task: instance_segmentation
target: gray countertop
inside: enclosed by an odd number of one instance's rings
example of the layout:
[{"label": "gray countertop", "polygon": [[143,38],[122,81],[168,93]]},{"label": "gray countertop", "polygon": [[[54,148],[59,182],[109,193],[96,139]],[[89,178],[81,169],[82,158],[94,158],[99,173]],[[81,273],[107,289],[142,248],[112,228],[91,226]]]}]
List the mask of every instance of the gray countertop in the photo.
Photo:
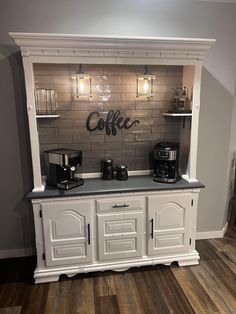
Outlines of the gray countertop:
[{"label": "gray countertop", "polygon": [[63,197],[78,196],[82,196],[94,194],[104,194],[117,193],[134,192],[157,191],[187,189],[204,188],[204,185],[199,182],[195,182],[191,183],[183,179],[181,179],[175,183],[162,183],[154,182],[152,176],[130,176],[128,181],[122,181],[112,180],[106,181],[99,178],[85,179],[84,185],[77,187],[67,191],[47,186],[43,192],[29,192],[26,197],[31,199],[46,198]]}]

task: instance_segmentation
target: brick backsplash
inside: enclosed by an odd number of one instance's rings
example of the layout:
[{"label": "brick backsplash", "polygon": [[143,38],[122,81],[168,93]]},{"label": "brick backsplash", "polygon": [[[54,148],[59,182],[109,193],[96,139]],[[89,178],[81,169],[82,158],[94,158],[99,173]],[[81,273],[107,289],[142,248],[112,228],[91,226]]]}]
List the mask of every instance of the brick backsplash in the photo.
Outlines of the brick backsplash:
[{"label": "brick backsplash", "polygon": [[[101,165],[101,160],[105,158],[113,158],[114,164],[123,163],[127,164],[129,170],[140,170],[151,169],[151,153],[155,144],[160,141],[178,141],[180,134],[180,119],[171,117],[163,117],[162,113],[168,109],[173,95],[173,88],[182,86],[183,66],[150,66],[149,71],[157,76],[154,82],[154,95],[153,99],[136,98],[136,75],[141,74],[144,70],[143,66],[135,65],[83,65],[83,70],[92,75],[92,85],[93,95],[90,100],[74,101],[72,94],[71,77],[78,69],[77,65],[65,64],[34,64],[35,88],[47,88],[56,90],[57,94],[59,119],[38,119],[38,130],[41,153],[46,150],[58,148],[69,148],[83,150],[83,172],[99,172]],[[104,117],[109,109],[120,110],[123,117],[129,117],[133,120],[137,119],[141,122],[128,129],[117,130],[117,136],[109,135],[102,131],[89,132],[86,128],[85,123],[90,112],[97,111]],[[41,155],[43,173],[44,172],[43,159]]]}]

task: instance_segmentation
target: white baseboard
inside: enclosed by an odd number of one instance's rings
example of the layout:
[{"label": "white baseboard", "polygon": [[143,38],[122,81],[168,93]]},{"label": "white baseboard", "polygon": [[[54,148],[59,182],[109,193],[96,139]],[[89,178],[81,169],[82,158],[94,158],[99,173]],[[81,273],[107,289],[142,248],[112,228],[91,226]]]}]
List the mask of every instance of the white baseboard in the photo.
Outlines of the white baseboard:
[{"label": "white baseboard", "polygon": [[197,232],[196,236],[196,240],[208,239],[219,238],[223,238],[223,237],[225,234],[227,230],[228,226],[228,222],[227,222],[222,230],[216,231],[199,232]]},{"label": "white baseboard", "polygon": [[223,229],[223,236],[224,236],[228,229],[228,223],[227,221]]},{"label": "white baseboard", "polygon": [[14,249],[4,250],[0,250],[0,259],[11,258],[18,257],[31,256],[36,254],[35,248],[23,248],[19,249]]}]

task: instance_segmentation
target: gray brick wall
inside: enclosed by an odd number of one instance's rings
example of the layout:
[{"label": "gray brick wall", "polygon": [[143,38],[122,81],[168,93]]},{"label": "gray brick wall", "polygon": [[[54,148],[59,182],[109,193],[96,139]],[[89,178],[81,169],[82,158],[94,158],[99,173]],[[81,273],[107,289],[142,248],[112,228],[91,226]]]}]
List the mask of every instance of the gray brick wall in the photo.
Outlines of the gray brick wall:
[{"label": "gray brick wall", "polygon": [[[38,128],[41,153],[46,150],[65,147],[66,148],[79,149],[83,151],[83,172],[100,172],[101,160],[108,157],[114,159],[114,164],[121,163],[127,164],[129,170],[142,170],[151,168],[150,159],[150,153],[157,142],[162,141],[178,141],[180,134],[180,122],[178,118],[163,117],[162,113],[169,108],[173,93],[172,88],[182,85],[182,76],[183,68],[179,66],[150,66],[148,70],[157,76],[154,82],[154,97],[150,99],[136,98],[136,75],[143,72],[143,66],[123,65],[83,65],[84,71],[92,75],[93,93],[91,100],[84,100],[74,101],[72,94],[71,77],[77,70],[77,65],[49,64],[36,64],[34,68],[36,88],[51,88],[57,90],[58,112],[61,118],[51,119],[38,119]],[[123,117],[129,117],[133,120],[137,119],[141,122],[129,129],[118,130],[116,136],[106,135],[104,131],[88,132],[85,126],[86,119],[90,112],[97,111],[104,117],[109,109],[120,110]]]}]

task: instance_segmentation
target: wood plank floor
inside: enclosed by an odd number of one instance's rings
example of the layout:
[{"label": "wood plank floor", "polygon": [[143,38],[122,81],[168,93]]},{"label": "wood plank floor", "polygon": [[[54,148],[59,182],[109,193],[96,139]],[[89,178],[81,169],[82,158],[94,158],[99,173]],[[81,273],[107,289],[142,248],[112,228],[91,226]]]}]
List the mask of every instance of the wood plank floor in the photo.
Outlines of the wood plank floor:
[{"label": "wood plank floor", "polygon": [[66,314],[80,313],[87,314],[137,314],[174,313],[178,314],[187,313],[236,313],[236,232],[230,232],[222,239],[203,240],[197,241],[197,249],[201,256],[200,265],[189,267],[179,267],[175,265],[168,267],[161,265],[157,266],[136,268],[122,273],[109,272],[84,274],[78,275],[71,279],[62,276],[59,282],[46,284],[34,285],[32,278],[36,258],[30,257],[5,260],[0,260],[0,314],[21,314],[25,313],[36,314]]}]

